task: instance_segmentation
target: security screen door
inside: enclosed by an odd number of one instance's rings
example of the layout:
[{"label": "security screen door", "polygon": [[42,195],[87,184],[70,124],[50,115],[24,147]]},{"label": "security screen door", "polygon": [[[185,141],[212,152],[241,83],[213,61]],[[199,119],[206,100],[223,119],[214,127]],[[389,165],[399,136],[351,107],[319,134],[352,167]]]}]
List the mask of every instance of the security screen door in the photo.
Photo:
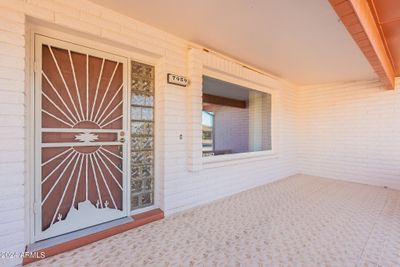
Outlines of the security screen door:
[{"label": "security screen door", "polygon": [[59,235],[127,216],[127,142],[125,142],[127,131],[127,58],[121,57],[86,47],[42,36],[36,34],[35,39],[35,201],[34,205],[35,217],[35,241]]}]

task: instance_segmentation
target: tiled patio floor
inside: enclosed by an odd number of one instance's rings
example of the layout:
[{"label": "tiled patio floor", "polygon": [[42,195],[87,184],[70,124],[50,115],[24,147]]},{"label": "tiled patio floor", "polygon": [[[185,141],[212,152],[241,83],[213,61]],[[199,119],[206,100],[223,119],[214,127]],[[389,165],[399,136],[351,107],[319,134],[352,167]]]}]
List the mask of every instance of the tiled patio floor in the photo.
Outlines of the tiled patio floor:
[{"label": "tiled patio floor", "polygon": [[28,266],[193,266],[400,266],[400,191],[340,181],[308,176],[298,175],[277,182],[250,190],[224,199],[109,238],[75,250],[34,263]]}]

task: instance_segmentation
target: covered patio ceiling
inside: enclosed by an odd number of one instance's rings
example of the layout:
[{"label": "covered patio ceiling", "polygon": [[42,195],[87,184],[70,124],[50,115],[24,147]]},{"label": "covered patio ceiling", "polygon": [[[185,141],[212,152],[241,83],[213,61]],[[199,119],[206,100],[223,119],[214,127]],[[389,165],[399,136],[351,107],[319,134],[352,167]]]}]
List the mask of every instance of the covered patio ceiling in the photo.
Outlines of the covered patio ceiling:
[{"label": "covered patio ceiling", "polygon": [[338,18],[328,1],[314,0],[303,1],[293,0],[251,0],[247,1],[213,0],[192,1],[182,0],[172,0],[168,1],[158,0],[149,1],[133,0],[91,0],[94,2],[170,33],[201,45],[211,50],[217,51],[264,71],[301,85],[376,79],[376,75],[366,59]]}]

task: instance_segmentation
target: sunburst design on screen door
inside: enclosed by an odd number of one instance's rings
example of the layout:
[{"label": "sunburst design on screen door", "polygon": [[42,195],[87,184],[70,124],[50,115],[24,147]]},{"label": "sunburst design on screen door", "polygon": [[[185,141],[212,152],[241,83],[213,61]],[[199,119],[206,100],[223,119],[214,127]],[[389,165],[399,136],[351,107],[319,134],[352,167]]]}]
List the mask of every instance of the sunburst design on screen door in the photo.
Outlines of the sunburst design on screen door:
[{"label": "sunburst design on screen door", "polygon": [[123,63],[50,45],[42,44],[41,92],[39,97],[41,101],[41,125],[40,129],[41,139],[41,179],[40,183],[41,193],[41,231],[49,237],[82,228],[120,217],[123,209],[123,134],[124,100],[123,93],[124,84],[123,71]]}]

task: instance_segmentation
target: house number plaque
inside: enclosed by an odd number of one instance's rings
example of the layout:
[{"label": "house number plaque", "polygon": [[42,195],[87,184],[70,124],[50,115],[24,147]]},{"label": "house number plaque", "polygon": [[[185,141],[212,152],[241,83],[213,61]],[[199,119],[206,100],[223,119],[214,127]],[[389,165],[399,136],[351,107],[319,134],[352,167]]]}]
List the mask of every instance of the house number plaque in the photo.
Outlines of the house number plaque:
[{"label": "house number plaque", "polygon": [[172,84],[185,87],[189,84],[189,80],[186,77],[177,75],[175,74],[168,73],[167,76],[167,82],[170,84]]}]

